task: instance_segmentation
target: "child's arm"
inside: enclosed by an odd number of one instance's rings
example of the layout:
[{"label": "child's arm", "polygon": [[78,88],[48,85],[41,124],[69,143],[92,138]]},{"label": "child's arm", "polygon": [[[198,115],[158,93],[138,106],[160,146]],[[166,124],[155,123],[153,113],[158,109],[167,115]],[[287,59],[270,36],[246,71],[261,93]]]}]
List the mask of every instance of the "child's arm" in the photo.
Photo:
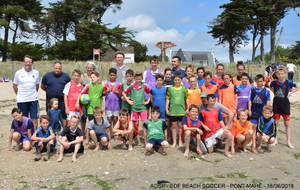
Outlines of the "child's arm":
[{"label": "child's arm", "polygon": [[14,129],[10,129],[10,131],[8,143],[8,148],[4,150],[8,151],[12,151],[13,150],[12,147],[12,137],[15,130]]},{"label": "child's arm", "polygon": [[75,140],[68,143],[71,144],[69,145],[79,143],[83,141],[83,136],[77,136],[80,137]]},{"label": "child's arm", "polygon": [[65,112],[68,116],[69,114],[68,101],[68,97],[65,93],[64,96],[64,100],[65,108]]},{"label": "child's arm", "polygon": [[129,134],[132,132],[133,128],[133,121],[130,121],[128,127],[128,129],[121,132],[122,135]]},{"label": "child's arm", "polygon": [[[133,101],[128,98],[130,97],[127,97],[125,92],[127,92],[127,90],[125,91],[123,91],[122,94],[124,98],[130,105],[134,105],[135,101],[134,103]],[[130,91],[130,90],[129,89],[129,91]]]},{"label": "child's arm", "polygon": [[235,152],[235,148],[234,143],[235,145],[234,141],[235,137],[233,135],[231,145],[231,153],[234,154]]},{"label": "child's arm", "polygon": [[112,88],[111,88],[106,85],[105,86],[102,93],[104,97],[106,94],[107,94],[112,91]]},{"label": "child's arm", "polygon": [[146,105],[150,102],[150,97],[145,101],[143,101],[143,104]]},{"label": "child's arm", "polygon": [[212,130],[210,128],[202,123],[202,127],[206,130],[204,131],[211,132]]},{"label": "child's arm", "polygon": [[145,126],[145,122],[143,127],[144,129],[144,137],[146,143],[148,139],[148,135],[147,130]]},{"label": "child's arm", "polygon": [[248,116],[251,117],[252,115],[251,109],[252,107],[252,101],[250,100],[248,100]]},{"label": "child's arm", "polygon": [[295,88],[295,89],[288,93],[288,97],[292,94],[299,90],[300,89],[300,85],[297,85]]},{"label": "child's arm", "polygon": [[165,107],[166,111],[166,114],[169,115],[170,115],[169,108],[170,100],[168,99],[166,99],[166,109]]},{"label": "child's arm", "polygon": [[112,139],[111,138],[110,129],[108,128],[110,127],[106,128],[106,132],[108,136],[108,140]]}]

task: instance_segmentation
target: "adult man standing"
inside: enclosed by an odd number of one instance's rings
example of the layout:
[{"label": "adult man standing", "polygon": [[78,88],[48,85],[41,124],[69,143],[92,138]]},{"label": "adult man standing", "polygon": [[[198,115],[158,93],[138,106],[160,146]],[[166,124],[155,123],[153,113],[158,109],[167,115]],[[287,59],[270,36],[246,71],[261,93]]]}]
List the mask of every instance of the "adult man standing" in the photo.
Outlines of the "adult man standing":
[{"label": "adult man standing", "polygon": [[113,68],[117,69],[117,77],[116,81],[117,81],[123,84],[127,82],[126,81],[125,74],[128,69],[130,69],[130,67],[125,65],[124,66],[124,62],[125,56],[123,52],[118,51],[115,55],[115,59],[117,63],[118,64],[112,67]]},{"label": "adult man standing", "polygon": [[40,79],[39,72],[35,69],[31,68],[34,63],[33,58],[29,55],[25,55],[24,58],[23,65],[24,67],[20,69],[15,73],[13,81],[13,89],[15,93],[17,96],[17,102],[18,108],[22,111],[22,115],[28,117],[30,113],[30,117],[33,123],[35,128],[37,127],[37,120],[39,116],[39,115],[38,92]]},{"label": "adult man standing", "polygon": [[172,75],[173,77],[175,73],[181,73],[182,77],[182,78],[186,77],[185,70],[181,68],[180,69],[181,59],[179,56],[173,56],[172,59]]},{"label": "adult man standing", "polygon": [[48,110],[48,104],[51,98],[57,98],[59,102],[59,109],[61,110],[63,121],[63,127],[65,128],[67,123],[66,122],[67,114],[66,116],[65,110],[64,97],[63,90],[66,84],[71,81],[71,80],[68,74],[62,72],[62,63],[60,62],[55,62],[53,66],[53,72],[49,72],[44,75],[42,79],[41,85],[41,89],[45,91],[46,91],[46,110]]}]

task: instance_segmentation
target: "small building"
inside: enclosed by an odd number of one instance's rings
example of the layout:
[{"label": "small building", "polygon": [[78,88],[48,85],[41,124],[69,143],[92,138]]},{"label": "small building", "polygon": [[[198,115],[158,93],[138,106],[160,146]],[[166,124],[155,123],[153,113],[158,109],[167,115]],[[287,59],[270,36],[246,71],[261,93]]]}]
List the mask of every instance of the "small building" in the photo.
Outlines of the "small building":
[{"label": "small building", "polygon": [[[125,58],[124,63],[134,63],[134,47],[114,47],[118,50],[117,51],[120,51],[124,53],[125,54]],[[101,61],[105,62],[109,62],[114,61],[115,57],[116,50],[115,52],[112,48],[109,48],[106,53],[105,56],[101,57]]]},{"label": "small building", "polygon": [[170,50],[170,60],[169,58],[170,62],[173,56],[177,56],[181,57],[182,62],[192,63],[193,64],[205,66],[215,66],[215,61],[214,50],[212,49],[209,51],[182,51],[181,47],[178,51],[174,51]]}]

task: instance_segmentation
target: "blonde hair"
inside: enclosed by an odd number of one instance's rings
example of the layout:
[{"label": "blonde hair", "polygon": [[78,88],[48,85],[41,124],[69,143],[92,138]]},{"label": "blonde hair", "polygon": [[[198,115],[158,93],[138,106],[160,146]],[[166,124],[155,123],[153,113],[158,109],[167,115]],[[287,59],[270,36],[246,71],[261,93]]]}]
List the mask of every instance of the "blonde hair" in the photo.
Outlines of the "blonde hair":
[{"label": "blonde hair", "polygon": [[243,108],[242,108],[238,110],[238,116],[242,115],[240,114],[242,113],[246,113],[244,114],[248,115],[248,110]]}]

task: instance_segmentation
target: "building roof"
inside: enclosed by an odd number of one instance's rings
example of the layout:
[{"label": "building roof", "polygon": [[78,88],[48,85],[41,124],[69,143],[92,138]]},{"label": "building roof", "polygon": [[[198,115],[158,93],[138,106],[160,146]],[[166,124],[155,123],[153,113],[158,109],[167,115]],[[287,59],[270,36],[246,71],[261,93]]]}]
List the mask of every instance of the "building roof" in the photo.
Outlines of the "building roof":
[{"label": "building roof", "polygon": [[182,51],[181,47],[178,51],[172,51],[171,53],[171,57],[175,56],[176,55],[181,57],[182,62],[186,62],[196,64],[201,64],[209,66],[211,66],[215,65],[214,54],[213,50],[207,51]]}]

